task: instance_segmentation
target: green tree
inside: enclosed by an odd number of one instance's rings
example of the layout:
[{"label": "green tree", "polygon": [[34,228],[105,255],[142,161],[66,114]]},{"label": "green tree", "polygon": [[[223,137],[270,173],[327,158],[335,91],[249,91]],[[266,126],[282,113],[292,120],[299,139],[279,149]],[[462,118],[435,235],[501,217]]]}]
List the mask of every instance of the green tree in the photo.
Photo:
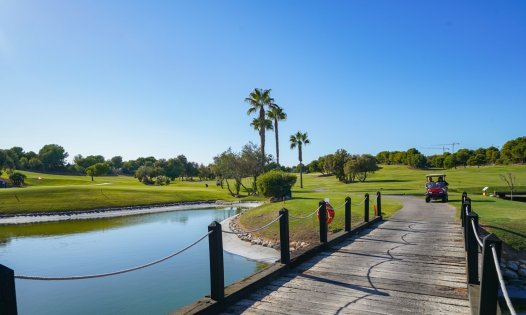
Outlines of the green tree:
[{"label": "green tree", "polygon": [[274,131],[275,135],[276,151],[276,161],[279,167],[279,133],[278,122],[281,121],[286,120],[287,116],[287,115],[283,110],[282,108],[277,105],[271,107],[269,111],[267,113],[267,117],[270,119],[274,121]]},{"label": "green tree", "polygon": [[110,166],[106,163],[97,163],[93,165],[92,165],[87,168],[86,169],[86,175],[91,176],[91,180],[94,181],[94,176],[102,176],[108,174],[110,171]]},{"label": "green tree", "polygon": [[12,184],[19,187],[23,186],[25,182],[26,176],[25,174],[18,172],[15,171],[10,174],[9,178]]},{"label": "green tree", "polygon": [[456,154],[450,154],[445,157],[443,163],[444,167],[448,169],[455,168],[456,168],[457,163]]},{"label": "green tree", "polygon": [[307,132],[303,133],[299,131],[295,134],[290,136],[290,148],[293,149],[297,147],[298,147],[298,154],[300,170],[300,188],[303,188],[302,176],[303,172],[302,159],[303,146],[309,144],[310,144],[310,140],[308,139]]},{"label": "green tree", "polygon": [[408,160],[407,162],[409,166],[414,168],[423,169],[427,167],[427,160],[425,156],[419,153],[415,154],[408,155]]},{"label": "green tree", "polygon": [[255,113],[258,115],[259,124],[258,125],[259,129],[260,141],[261,141],[260,145],[262,161],[264,161],[266,156],[265,153],[265,149],[266,113],[266,109],[275,106],[274,100],[270,96],[271,89],[263,89],[255,88],[249,95],[249,97],[245,98],[245,102],[249,103],[250,107],[247,112],[248,116]]},{"label": "green tree", "polygon": [[63,147],[55,144],[47,144],[42,147],[38,153],[39,159],[42,163],[44,170],[58,170],[63,169],[65,164],[65,160],[68,156]]},{"label": "green tree", "polygon": [[110,161],[111,161],[111,165],[116,169],[121,169],[123,165],[123,160],[122,156],[116,156],[112,157]]}]

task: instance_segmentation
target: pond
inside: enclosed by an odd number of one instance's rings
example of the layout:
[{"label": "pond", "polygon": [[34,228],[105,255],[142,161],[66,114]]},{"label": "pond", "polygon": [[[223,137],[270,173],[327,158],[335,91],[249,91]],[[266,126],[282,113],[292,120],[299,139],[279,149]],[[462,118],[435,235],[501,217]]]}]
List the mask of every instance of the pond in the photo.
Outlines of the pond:
[{"label": "pond", "polygon": [[[242,211],[236,208],[217,209],[183,210],[107,219],[77,220],[19,225],[4,225],[0,227],[0,263],[14,270],[16,275],[61,276],[72,276],[110,272],[140,265],[162,258],[179,250],[206,234],[208,225],[214,220],[221,221]],[[167,314],[210,293],[209,274],[208,240],[204,239],[195,246],[169,260],[144,269],[104,278],[64,281],[48,281],[16,280],[18,314]],[[259,266],[256,262],[224,252],[225,284],[237,281],[255,272]]]}]

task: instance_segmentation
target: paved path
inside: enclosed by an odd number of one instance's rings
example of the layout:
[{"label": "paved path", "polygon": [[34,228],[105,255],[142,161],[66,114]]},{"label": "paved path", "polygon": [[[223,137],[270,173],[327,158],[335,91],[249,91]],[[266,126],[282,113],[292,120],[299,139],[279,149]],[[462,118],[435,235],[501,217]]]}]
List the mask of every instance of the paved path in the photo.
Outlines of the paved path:
[{"label": "paved path", "polygon": [[224,314],[417,314],[470,314],[469,303],[467,297],[464,254],[460,227],[454,220],[455,210],[449,205],[433,203],[426,204],[422,198],[408,197],[387,197],[399,199],[404,202],[404,207],[394,217],[335,246],[299,266],[286,275],[272,282],[247,298],[229,307]]}]

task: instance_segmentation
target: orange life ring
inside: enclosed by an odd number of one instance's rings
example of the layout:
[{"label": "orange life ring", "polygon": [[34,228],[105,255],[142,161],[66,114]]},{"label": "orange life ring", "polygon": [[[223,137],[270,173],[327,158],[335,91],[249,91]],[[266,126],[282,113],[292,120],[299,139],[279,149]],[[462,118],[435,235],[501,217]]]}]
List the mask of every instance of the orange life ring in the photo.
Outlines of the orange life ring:
[{"label": "orange life ring", "polygon": [[[326,208],[327,216],[326,223],[327,225],[331,223],[333,221],[335,214],[335,212],[331,205],[328,203],[326,203]],[[320,217],[319,210],[317,215],[318,219],[318,221]]]}]

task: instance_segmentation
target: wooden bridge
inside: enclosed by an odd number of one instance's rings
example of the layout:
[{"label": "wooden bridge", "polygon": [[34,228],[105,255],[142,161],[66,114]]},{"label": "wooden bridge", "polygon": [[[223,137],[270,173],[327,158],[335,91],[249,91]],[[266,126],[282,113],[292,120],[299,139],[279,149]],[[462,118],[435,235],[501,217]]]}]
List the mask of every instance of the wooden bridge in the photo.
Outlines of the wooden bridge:
[{"label": "wooden bridge", "polygon": [[192,247],[207,237],[209,241],[210,277],[211,295],[179,310],[176,314],[405,314],[480,314],[487,315],[500,314],[498,303],[499,285],[511,314],[516,314],[506,289],[499,266],[501,251],[501,241],[492,234],[480,239],[477,214],[471,210],[471,201],[464,192],[462,197],[461,216],[462,226],[454,219],[455,209],[448,204],[426,203],[419,197],[389,197],[402,199],[404,207],[388,220],[382,220],[381,209],[381,196],[378,191],[376,199],[377,216],[369,221],[369,194],[364,194],[364,221],[351,229],[351,199],[347,197],[345,203],[345,230],[337,233],[328,238],[326,221],[328,212],[324,201],[320,202],[319,208],[303,219],[318,214],[320,225],[320,244],[313,245],[291,258],[289,247],[289,213],[283,208],[275,219],[250,233],[266,228],[279,220],[280,228],[280,261],[232,285],[224,287],[223,233],[239,233],[231,231],[224,231],[218,222],[212,222],[208,227],[208,233],[184,248],[162,259],[142,265],[110,273],[57,278],[14,275],[14,271],[0,264],[0,314],[17,315],[15,278],[34,280],[72,280],[111,276],[148,267],[166,260]]},{"label": "wooden bridge", "polygon": [[451,206],[440,204],[425,204],[421,199],[405,198],[405,206],[392,219],[377,223],[354,236],[336,245],[331,246],[250,295],[227,308],[224,314],[416,314],[471,314],[467,292],[464,251],[462,233],[458,223],[454,219],[455,210]]}]

